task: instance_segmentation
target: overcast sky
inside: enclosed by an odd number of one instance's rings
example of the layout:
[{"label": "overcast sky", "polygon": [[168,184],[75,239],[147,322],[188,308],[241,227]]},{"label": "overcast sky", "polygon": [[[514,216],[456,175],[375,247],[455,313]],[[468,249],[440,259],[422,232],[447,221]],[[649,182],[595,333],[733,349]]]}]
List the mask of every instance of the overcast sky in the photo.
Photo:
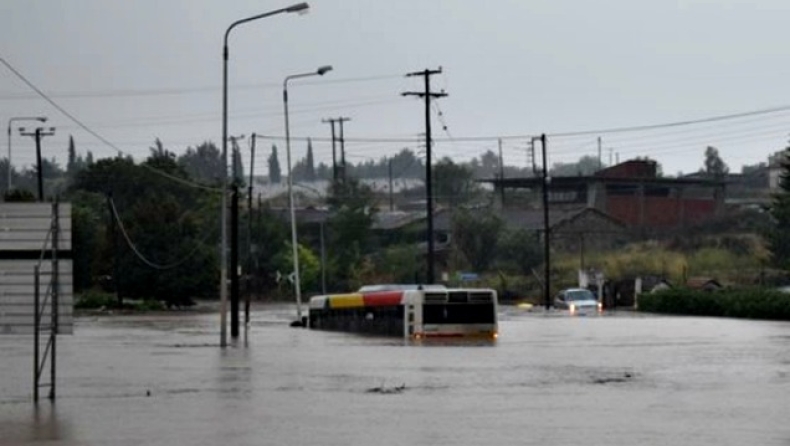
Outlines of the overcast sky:
[{"label": "overcast sky", "polygon": [[[330,127],[320,119],[343,116],[352,118],[345,126],[347,159],[356,162],[393,155],[406,146],[417,151],[424,128],[424,107],[418,98],[401,96],[401,92],[422,90],[421,80],[403,76],[409,72],[442,67],[443,73],[432,78],[432,86],[449,94],[432,110],[436,157],[450,156],[460,162],[497,147],[497,137],[502,137],[505,164],[524,166],[529,135],[593,131],[576,137],[549,136],[549,162],[568,162],[584,155],[598,156],[597,137],[603,138],[603,163],[646,155],[660,162],[667,174],[699,170],[706,145],[716,146],[732,170],[765,160],[769,154],[785,147],[790,127],[790,109],[698,124],[632,132],[605,132],[596,130],[684,121],[790,106],[790,58],[788,54],[790,3],[786,0],[489,0],[313,0],[308,15],[283,14],[237,27],[230,36],[230,135],[259,133],[275,139],[259,141],[255,173],[266,174],[265,162],[274,141],[284,162],[282,83],[286,76],[315,70],[319,65],[335,66],[324,78],[295,79],[288,84],[293,157],[303,158],[307,144],[298,138],[312,137],[316,159],[331,160]],[[237,19],[288,6],[294,0],[55,0],[3,0],[0,4],[0,56],[80,120],[127,153],[142,160],[156,137],[177,154],[206,140],[221,142],[222,37],[227,27]],[[58,133],[45,139],[44,157],[65,160],[68,136],[73,134],[80,154],[90,150],[97,159],[116,153],[49,105],[4,67],[0,65],[0,121],[5,129],[9,117],[46,114]],[[14,132],[12,160],[15,165],[34,162],[33,141]],[[0,157],[8,156],[4,141]]]}]

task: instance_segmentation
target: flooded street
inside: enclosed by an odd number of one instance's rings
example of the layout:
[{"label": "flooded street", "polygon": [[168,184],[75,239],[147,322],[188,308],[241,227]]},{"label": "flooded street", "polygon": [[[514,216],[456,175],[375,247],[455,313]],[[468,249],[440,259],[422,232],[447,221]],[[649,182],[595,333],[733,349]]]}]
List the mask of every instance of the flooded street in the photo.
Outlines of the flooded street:
[{"label": "flooded street", "polygon": [[44,398],[36,407],[32,402],[32,337],[0,337],[0,445],[391,445],[578,444],[637,445],[790,445],[790,324],[725,319],[664,317],[623,314],[585,318],[522,312],[507,307],[501,311],[499,340],[489,344],[440,344],[406,345],[402,340],[288,328],[294,310],[284,306],[261,306],[254,311],[247,341],[225,349],[218,348],[219,315],[211,314],[82,317],[75,320],[75,335],[61,337],[58,346],[58,398],[54,405]]}]

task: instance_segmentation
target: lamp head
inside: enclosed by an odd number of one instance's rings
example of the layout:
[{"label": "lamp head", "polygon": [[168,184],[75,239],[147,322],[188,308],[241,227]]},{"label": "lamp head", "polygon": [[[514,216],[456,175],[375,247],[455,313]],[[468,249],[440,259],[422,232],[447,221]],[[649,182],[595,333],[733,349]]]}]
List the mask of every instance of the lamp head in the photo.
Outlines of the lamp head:
[{"label": "lamp head", "polygon": [[46,117],[37,117],[36,119],[41,122],[46,122],[48,118]]},{"label": "lamp head", "polygon": [[300,14],[306,14],[309,10],[309,6],[306,2],[302,2],[302,3],[295,4],[286,8],[286,12],[293,13],[291,12],[296,12]]},{"label": "lamp head", "polygon": [[322,66],[317,69],[316,73],[319,75],[323,75],[333,69],[331,65],[325,65],[327,66]]}]

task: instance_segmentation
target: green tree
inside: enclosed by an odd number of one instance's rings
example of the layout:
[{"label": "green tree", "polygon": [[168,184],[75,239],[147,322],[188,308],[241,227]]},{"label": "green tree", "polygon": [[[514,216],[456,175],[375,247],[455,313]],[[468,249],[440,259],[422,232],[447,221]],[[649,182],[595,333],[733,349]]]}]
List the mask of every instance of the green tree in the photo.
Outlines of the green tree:
[{"label": "green tree", "polygon": [[349,289],[351,273],[363,259],[364,254],[372,251],[372,226],[375,214],[375,198],[372,190],[357,180],[349,177],[346,181],[334,181],[331,185],[327,201],[332,215],[328,222],[329,243],[326,249],[330,254],[331,277],[335,280],[335,284],[342,289]]},{"label": "green tree", "polygon": [[316,177],[316,172],[314,162],[313,149],[311,139],[308,138],[308,142],[306,158],[306,173],[305,171],[307,181],[315,181]]},{"label": "green tree", "polygon": [[109,252],[111,248],[105,246],[107,241],[106,234],[108,214],[104,197],[99,194],[82,191],[78,191],[67,198],[72,204],[72,244],[74,292],[81,292],[89,289],[93,286],[95,277],[113,274],[113,270],[107,262],[107,258],[103,257],[102,251]]},{"label": "green tree", "polygon": [[485,272],[496,257],[498,242],[504,223],[499,217],[489,212],[480,212],[475,210],[459,209],[453,216],[453,240],[457,248],[464,256],[475,272]]},{"label": "green tree", "polygon": [[727,175],[729,171],[727,164],[723,161],[719,154],[719,152],[715,147],[709,146],[705,149],[704,174],[709,177],[717,179],[720,179]]},{"label": "green tree", "polygon": [[568,163],[554,163],[549,171],[551,176],[559,177],[578,176],[585,176],[592,175],[600,169],[599,159],[596,157],[586,155],[579,158],[578,162]]},{"label": "green tree", "polygon": [[178,163],[190,177],[199,182],[210,184],[219,184],[223,173],[221,151],[211,142],[207,141],[193,148],[191,147],[187,148],[186,152],[178,158]]},{"label": "green tree", "polygon": [[[300,287],[303,294],[320,292],[320,275],[321,271],[320,260],[317,255],[306,246],[299,244],[297,251],[299,258],[300,280]],[[290,279],[293,270],[293,253],[292,246],[289,242],[284,244],[285,249],[279,250],[274,263],[277,272],[280,272],[281,276],[280,282],[281,288],[285,283],[289,290],[293,290],[293,284]]]},{"label": "green tree", "polygon": [[[282,251],[290,251],[290,246],[282,242],[289,239],[289,227],[287,222],[279,217],[267,207],[255,208],[252,220],[252,232],[251,236],[252,248],[252,261],[254,288],[261,293],[277,288],[276,273],[281,268],[279,264]],[[292,267],[279,272],[291,271]]]},{"label": "green tree", "polygon": [[276,145],[272,145],[272,150],[270,156],[268,157],[269,179],[272,184],[280,184],[282,180],[282,174],[278,158],[277,149]]},{"label": "green tree", "polygon": [[503,232],[498,244],[498,259],[502,264],[505,269],[517,272],[523,275],[530,275],[533,268],[539,266],[543,260],[543,256],[542,245],[534,232],[523,229],[516,229],[514,230],[507,230]]},{"label": "green tree", "polygon": [[244,168],[242,159],[240,149],[235,139],[233,141],[232,161],[232,165],[233,181],[236,185],[243,188],[246,184],[244,173]]},{"label": "green tree", "polygon": [[476,182],[474,181],[471,169],[454,163],[451,159],[445,157],[435,164],[433,168],[434,188],[434,194],[437,204],[445,204],[451,207],[456,207],[460,205],[468,203],[476,197],[480,189]]},{"label": "green tree", "polygon": [[774,195],[772,204],[770,208],[770,212],[773,219],[773,226],[767,235],[774,264],[778,267],[785,269],[790,269],[790,146],[784,151],[784,155],[779,161],[782,171],[779,186],[780,190]]}]

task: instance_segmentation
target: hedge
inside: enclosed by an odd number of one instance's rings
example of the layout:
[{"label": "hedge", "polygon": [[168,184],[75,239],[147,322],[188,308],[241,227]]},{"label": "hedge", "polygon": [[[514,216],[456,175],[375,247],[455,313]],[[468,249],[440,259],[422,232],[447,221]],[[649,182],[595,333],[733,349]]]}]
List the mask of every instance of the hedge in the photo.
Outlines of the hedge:
[{"label": "hedge", "polygon": [[682,289],[674,289],[653,293],[639,295],[639,311],[670,314],[760,319],[777,320],[790,320],[790,294],[783,293],[775,290],[757,289],[724,290],[711,292]]}]

